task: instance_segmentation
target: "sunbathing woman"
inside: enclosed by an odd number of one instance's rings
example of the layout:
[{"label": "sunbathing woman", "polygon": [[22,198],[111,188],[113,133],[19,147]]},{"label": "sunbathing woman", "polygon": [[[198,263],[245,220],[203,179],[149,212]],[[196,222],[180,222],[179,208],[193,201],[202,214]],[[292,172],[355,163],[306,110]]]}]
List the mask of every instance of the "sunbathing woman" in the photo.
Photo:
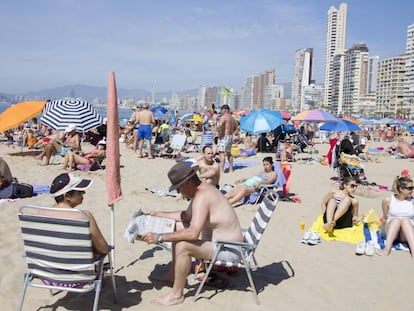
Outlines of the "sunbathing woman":
[{"label": "sunbathing woman", "polygon": [[62,169],[66,169],[71,170],[75,169],[76,165],[79,164],[93,164],[94,160],[104,158],[105,154],[106,146],[106,141],[102,140],[100,141],[99,141],[97,146],[96,149],[95,149],[84,154],[80,153],[79,154],[73,151],[69,151],[65,156],[63,165]]},{"label": "sunbathing woman", "polygon": [[359,201],[351,195],[355,193],[357,186],[355,179],[350,176],[347,176],[343,178],[338,190],[330,191],[324,198],[321,204],[322,213],[323,213],[324,228],[327,232],[331,232],[335,229],[340,229],[348,227],[351,227],[358,222],[358,213]]},{"label": "sunbathing woman", "polygon": [[240,184],[230,191],[224,195],[229,201],[232,205],[238,202],[245,197],[255,192],[260,189],[262,185],[268,185],[272,184],[276,181],[277,177],[277,173],[273,169],[273,161],[272,157],[265,157],[263,160],[263,165],[264,171],[259,174],[247,179],[243,179],[235,182]]},{"label": "sunbathing woman", "polygon": [[388,256],[395,241],[403,242],[407,242],[409,246],[412,258],[414,258],[414,207],[412,201],[413,200],[412,196],[414,188],[413,181],[409,178],[404,176],[402,177],[396,177],[393,183],[393,187],[394,194],[383,199],[382,203],[383,217],[385,221],[384,230],[385,230],[384,235],[386,235],[386,246],[383,251],[378,252],[379,255],[384,255]]}]

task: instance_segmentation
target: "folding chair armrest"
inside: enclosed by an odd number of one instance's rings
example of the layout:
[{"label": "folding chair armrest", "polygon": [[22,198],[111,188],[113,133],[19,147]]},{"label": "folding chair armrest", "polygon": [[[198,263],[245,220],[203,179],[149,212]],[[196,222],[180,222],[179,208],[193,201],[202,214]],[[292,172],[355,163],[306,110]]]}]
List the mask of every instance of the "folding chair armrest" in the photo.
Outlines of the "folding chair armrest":
[{"label": "folding chair armrest", "polygon": [[235,246],[239,246],[243,248],[248,248],[252,249],[258,247],[255,245],[244,242],[231,241],[221,240],[217,240],[215,243],[218,245],[224,245],[222,246],[228,245]]}]

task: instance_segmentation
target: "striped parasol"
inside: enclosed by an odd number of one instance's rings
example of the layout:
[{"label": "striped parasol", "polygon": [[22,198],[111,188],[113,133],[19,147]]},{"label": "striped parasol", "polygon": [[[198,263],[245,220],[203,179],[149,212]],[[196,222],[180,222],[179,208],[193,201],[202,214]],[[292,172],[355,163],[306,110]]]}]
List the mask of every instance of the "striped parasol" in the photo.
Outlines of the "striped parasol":
[{"label": "striped parasol", "polygon": [[76,125],[77,131],[84,132],[97,127],[103,123],[103,119],[98,113],[93,106],[86,101],[78,99],[68,98],[58,100],[48,101],[41,117],[40,122],[55,130],[64,131],[68,125],[72,124]]}]

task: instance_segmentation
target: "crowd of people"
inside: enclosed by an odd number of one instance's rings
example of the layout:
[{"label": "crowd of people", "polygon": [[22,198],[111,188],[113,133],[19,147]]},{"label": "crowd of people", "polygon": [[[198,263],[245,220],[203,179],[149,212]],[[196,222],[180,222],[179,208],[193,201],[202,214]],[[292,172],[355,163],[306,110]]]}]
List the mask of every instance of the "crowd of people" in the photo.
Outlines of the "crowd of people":
[{"label": "crowd of people", "polygon": [[[184,303],[184,290],[187,275],[190,271],[192,258],[209,259],[216,249],[215,241],[222,240],[241,242],[243,238],[239,220],[234,207],[246,197],[266,186],[274,184],[278,176],[274,167],[273,133],[259,135],[256,142],[252,142],[252,135],[240,136],[239,122],[232,116],[229,105],[222,105],[219,118],[216,114],[204,129],[213,131],[217,143],[204,145],[193,166],[179,160],[167,173],[172,187],[168,190],[175,190],[189,202],[187,209],[171,212],[146,210],[149,215],[173,219],[177,223],[175,232],[161,234],[149,232],[139,238],[150,244],[157,244],[163,242],[173,242],[172,267],[168,273],[156,278],[172,283],[172,290],[166,295],[155,299],[154,303],[162,305],[171,305]],[[22,136],[22,143],[29,148],[38,148],[42,151],[37,157],[45,165],[49,164],[52,156],[59,153],[63,156],[62,169],[71,171],[79,164],[92,164],[95,157],[105,157],[106,142],[102,139],[97,143],[96,148],[88,152],[82,152],[80,134],[74,125],[69,125],[63,133],[51,132],[41,126],[33,119],[30,127],[24,129]],[[383,235],[388,242],[385,248],[377,253],[381,255],[389,255],[394,242],[406,242],[412,251],[414,247],[414,214],[413,195],[414,185],[411,178],[397,176],[393,183],[393,193],[382,201]],[[137,153],[138,157],[153,159],[155,155],[153,145],[168,143],[169,137],[173,131],[182,131],[187,137],[187,145],[195,145],[190,127],[185,124],[169,124],[164,120],[156,120],[147,103],[137,106],[125,128],[121,129],[120,138]],[[361,221],[359,213],[359,200],[354,196],[361,178],[350,174],[341,177],[338,189],[330,191],[325,195],[321,203],[321,212],[324,224],[323,228],[329,233],[353,226]],[[92,181],[79,178],[65,172],[57,176],[51,183],[50,192],[55,201],[53,207],[57,209],[79,207],[82,203],[85,192],[92,185]],[[233,173],[233,158],[253,156],[258,152],[272,152],[271,156],[266,156],[262,159],[263,169],[253,176],[238,181],[233,189],[223,195],[219,190],[221,177],[225,172],[225,163],[229,164],[228,172]],[[353,132],[348,135],[331,138],[330,163],[335,152],[334,147],[346,154],[357,156],[359,160],[366,161],[374,160],[366,143],[371,137],[363,132],[361,136]],[[85,211],[90,220],[93,248],[96,254],[108,254],[108,245],[92,213]],[[288,161],[298,148],[288,136],[282,140],[278,150],[281,161]],[[0,189],[8,184],[13,178],[8,165],[0,157]],[[219,260],[229,261],[240,260],[239,254],[231,248],[221,253]],[[414,149],[399,136],[397,148],[409,158]],[[303,132],[311,142],[314,137],[315,128],[309,127]],[[232,152],[232,147],[235,142],[245,144],[237,153]],[[53,209],[48,212],[50,216],[54,216]],[[414,259],[414,250],[410,254]]]}]

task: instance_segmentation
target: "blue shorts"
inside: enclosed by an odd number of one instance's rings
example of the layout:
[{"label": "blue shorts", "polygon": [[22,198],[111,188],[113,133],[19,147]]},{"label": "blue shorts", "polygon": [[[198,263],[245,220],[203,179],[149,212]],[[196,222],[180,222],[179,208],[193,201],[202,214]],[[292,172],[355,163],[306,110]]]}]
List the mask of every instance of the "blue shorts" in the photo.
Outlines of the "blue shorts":
[{"label": "blue shorts", "polygon": [[144,139],[147,140],[151,140],[152,138],[152,126],[150,125],[140,125],[138,129],[138,133],[137,136],[138,140]]}]

